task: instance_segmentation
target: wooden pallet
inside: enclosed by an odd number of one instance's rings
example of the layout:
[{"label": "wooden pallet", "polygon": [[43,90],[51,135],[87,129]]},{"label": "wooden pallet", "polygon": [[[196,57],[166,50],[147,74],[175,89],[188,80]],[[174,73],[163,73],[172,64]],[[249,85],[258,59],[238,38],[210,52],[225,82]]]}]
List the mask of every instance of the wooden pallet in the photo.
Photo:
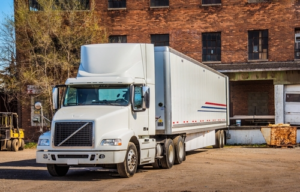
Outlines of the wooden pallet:
[{"label": "wooden pallet", "polygon": [[279,146],[275,145],[268,145],[268,147],[275,148],[295,148],[300,146],[297,145],[283,145]]}]

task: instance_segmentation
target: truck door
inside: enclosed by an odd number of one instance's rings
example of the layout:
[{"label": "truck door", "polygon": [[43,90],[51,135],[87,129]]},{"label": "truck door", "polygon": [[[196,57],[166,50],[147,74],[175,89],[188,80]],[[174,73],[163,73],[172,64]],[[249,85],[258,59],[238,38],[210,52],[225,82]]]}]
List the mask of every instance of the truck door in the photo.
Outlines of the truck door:
[{"label": "truck door", "polygon": [[132,105],[133,105],[131,116],[132,116],[131,121],[131,126],[130,124],[131,129],[133,129],[137,135],[141,136],[144,135],[149,135],[149,120],[148,116],[149,110],[143,106],[144,104],[143,100],[145,99],[143,96],[143,86],[141,85],[138,85],[134,86],[134,92]]}]

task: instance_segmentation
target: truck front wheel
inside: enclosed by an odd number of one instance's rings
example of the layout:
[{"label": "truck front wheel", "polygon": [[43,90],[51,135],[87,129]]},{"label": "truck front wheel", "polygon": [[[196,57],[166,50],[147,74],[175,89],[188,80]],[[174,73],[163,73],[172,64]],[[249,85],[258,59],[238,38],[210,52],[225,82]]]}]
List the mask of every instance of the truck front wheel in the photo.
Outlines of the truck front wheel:
[{"label": "truck front wheel", "polygon": [[117,164],[117,168],[118,172],[121,177],[128,178],[132,176],[133,176],[137,169],[138,165],[138,155],[136,147],[133,142],[129,142],[125,158],[124,162],[122,163]]},{"label": "truck front wheel", "polygon": [[166,169],[170,169],[173,165],[175,160],[175,151],[173,141],[171,139],[167,139],[167,141],[165,143],[165,149],[164,147],[165,154],[163,158],[161,160],[161,164],[162,168]]},{"label": "truck front wheel", "polygon": [[65,176],[67,173],[69,169],[69,166],[58,166],[54,164],[47,164],[47,168],[50,175],[54,177]]}]

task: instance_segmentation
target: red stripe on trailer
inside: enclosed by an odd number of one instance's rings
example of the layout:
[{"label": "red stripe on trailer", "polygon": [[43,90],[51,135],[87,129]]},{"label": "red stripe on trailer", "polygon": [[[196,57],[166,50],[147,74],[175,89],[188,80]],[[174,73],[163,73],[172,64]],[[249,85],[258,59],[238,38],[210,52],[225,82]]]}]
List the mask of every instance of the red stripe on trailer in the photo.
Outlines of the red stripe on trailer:
[{"label": "red stripe on trailer", "polygon": [[209,102],[205,102],[205,104],[209,105],[220,106],[228,106],[226,104],[222,104]]}]

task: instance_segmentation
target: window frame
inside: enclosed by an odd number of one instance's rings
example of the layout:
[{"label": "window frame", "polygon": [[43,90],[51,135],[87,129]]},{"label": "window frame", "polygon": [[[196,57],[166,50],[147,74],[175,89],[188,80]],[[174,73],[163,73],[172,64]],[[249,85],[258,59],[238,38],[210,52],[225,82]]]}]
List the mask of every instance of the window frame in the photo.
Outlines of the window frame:
[{"label": "window frame", "polygon": [[[149,0],[150,9],[151,8],[169,8],[170,4],[170,0],[153,0]],[[155,2],[159,2],[166,1],[167,3],[167,5],[152,5],[152,2],[154,1]]]},{"label": "window frame", "polygon": [[[268,61],[269,57],[269,33],[268,29],[263,29],[261,30],[248,30],[248,44],[247,48],[248,58],[248,62],[257,61]],[[254,52],[254,40],[256,39],[252,38],[253,45],[252,48],[252,52],[250,52],[250,32],[255,33],[255,32],[262,33],[262,34],[260,38],[258,34],[258,41],[257,52]],[[264,44],[264,38],[267,39],[267,47],[266,52],[263,52],[264,48],[262,47],[266,46]],[[252,58],[254,58],[254,54],[257,53],[258,55],[258,59],[250,59],[250,54],[253,54]],[[267,37],[265,37],[263,36],[263,32],[267,32]],[[259,46],[259,42],[261,38],[262,40],[261,47]],[[263,54],[265,53],[266,54],[266,58],[263,58]],[[259,57],[260,53],[262,55],[260,59]],[[254,33],[252,36],[254,37]]]},{"label": "window frame", "polygon": [[204,2],[208,0],[201,0],[201,6],[218,6],[222,5],[222,0],[209,0],[212,1],[218,1],[220,2],[210,3],[206,3]]},{"label": "window frame", "polygon": [[[296,60],[300,60],[300,39],[299,41],[297,44],[296,40],[297,36],[295,35],[297,34],[299,35],[298,37],[300,38],[300,28],[295,28],[294,39],[294,59]],[[297,53],[299,53],[299,56],[297,56]],[[297,48],[298,46],[298,50]]]},{"label": "window frame", "polygon": [[[68,10],[70,9],[65,9],[61,6],[63,5],[59,5],[58,2],[56,2],[57,4],[55,5],[59,6],[60,6],[60,7],[59,11],[71,11],[69,10],[76,11],[90,11],[91,7],[91,3],[90,0],[78,0],[76,1],[83,3],[80,1],[86,1],[86,5],[85,9],[74,9],[74,10],[72,9]],[[28,0],[28,7],[29,11],[33,11],[35,12],[39,11],[43,11],[41,7],[36,0]],[[35,8],[31,8],[31,6],[32,2],[36,2],[32,4],[35,4],[39,6],[36,6],[40,8],[36,8],[36,11]],[[53,10],[55,10],[54,7]]]},{"label": "window frame", "polygon": [[[151,34],[150,36],[151,44],[154,44],[155,47],[158,46],[170,46],[170,35],[168,34]],[[165,44],[163,45],[159,45],[161,44],[157,45],[155,42],[154,40],[153,42],[153,38],[159,38],[159,36],[163,37],[164,36],[168,36],[168,41],[158,41],[156,42],[161,42]],[[164,43],[167,42],[168,42],[167,45]]]},{"label": "window frame", "polygon": [[[222,58],[222,37],[221,39],[222,33],[220,32],[204,32],[206,33],[202,33],[202,51],[201,49],[202,55],[202,62],[205,63],[216,63],[221,62]],[[208,44],[207,43],[205,47],[204,46],[204,35],[215,35],[219,34],[219,40],[217,36],[216,39],[214,42],[215,42],[215,46],[214,47],[212,46],[208,46]],[[219,60],[208,60],[204,59],[204,55],[213,55],[217,57],[218,59],[218,55],[219,55],[220,60],[219,58]],[[207,51],[209,47],[210,50],[216,50],[216,54],[203,54],[204,52],[204,48],[206,48]],[[217,54],[218,53],[217,49],[219,48],[220,49],[220,53],[221,54]],[[219,41],[219,47],[218,44],[218,39]],[[210,42],[213,42],[211,39]],[[209,41],[207,40],[206,40],[207,42]]]},{"label": "window frame", "polygon": [[[108,10],[123,10],[127,9],[127,4],[126,0],[109,0],[107,1],[108,5],[107,3]],[[116,2],[121,2],[122,4],[122,1],[125,5],[126,6],[114,7],[110,7],[110,2],[113,2],[111,3]]]},{"label": "window frame", "polygon": [[249,4],[262,3],[269,3],[272,1],[268,0],[249,0],[247,1]]},{"label": "window frame", "polygon": [[[109,43],[127,43],[127,36],[128,35],[110,35],[108,41],[109,39]],[[111,38],[113,37],[117,38],[121,38],[120,37],[125,39],[126,41],[126,42],[111,42]]]}]

